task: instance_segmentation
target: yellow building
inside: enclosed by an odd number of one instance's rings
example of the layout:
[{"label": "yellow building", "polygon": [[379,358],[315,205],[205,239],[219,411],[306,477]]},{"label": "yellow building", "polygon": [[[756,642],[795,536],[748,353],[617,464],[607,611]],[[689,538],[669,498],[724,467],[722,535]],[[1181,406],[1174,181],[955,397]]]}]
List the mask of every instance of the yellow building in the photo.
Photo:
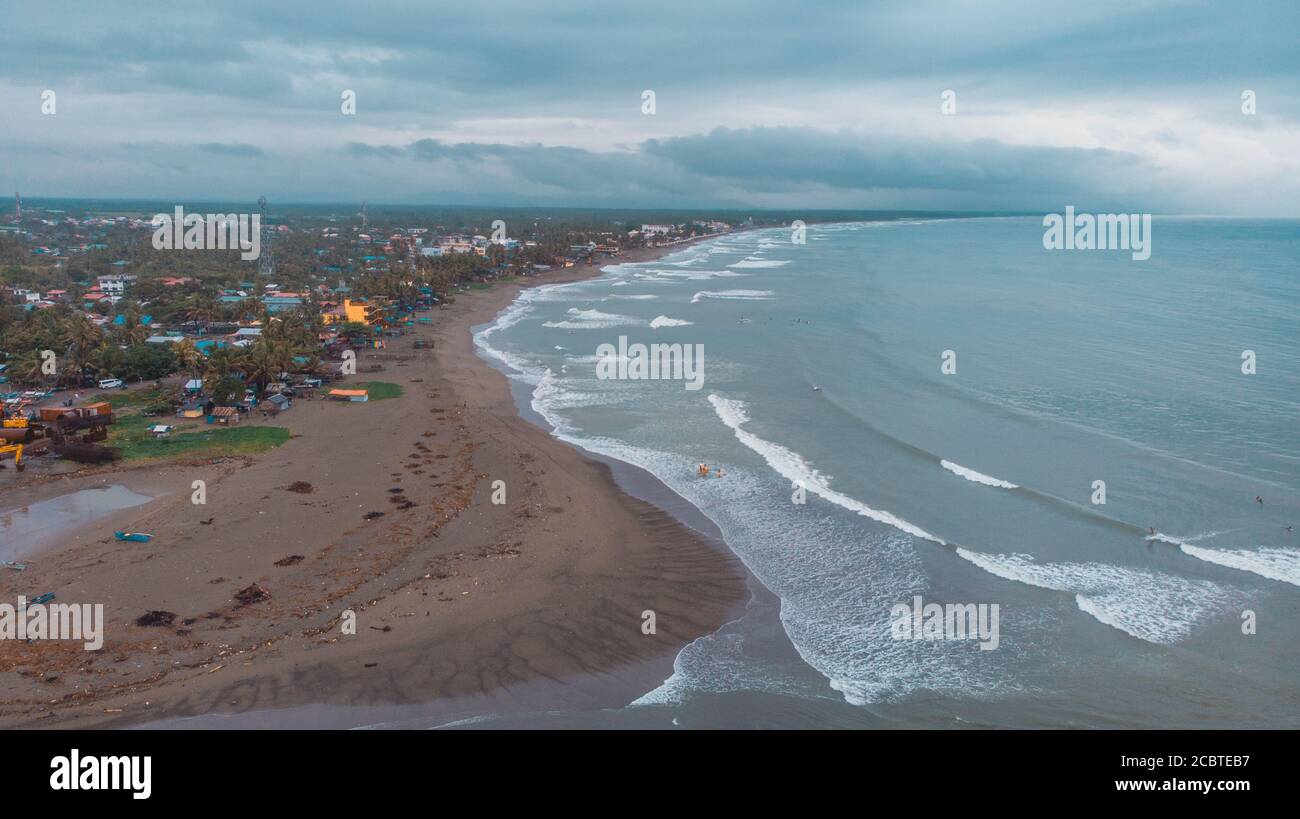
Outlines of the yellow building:
[{"label": "yellow building", "polygon": [[340,306],[322,314],[323,323],[327,325],[337,323],[353,322],[369,326],[376,320],[382,318],[384,306],[373,301],[345,299]]}]

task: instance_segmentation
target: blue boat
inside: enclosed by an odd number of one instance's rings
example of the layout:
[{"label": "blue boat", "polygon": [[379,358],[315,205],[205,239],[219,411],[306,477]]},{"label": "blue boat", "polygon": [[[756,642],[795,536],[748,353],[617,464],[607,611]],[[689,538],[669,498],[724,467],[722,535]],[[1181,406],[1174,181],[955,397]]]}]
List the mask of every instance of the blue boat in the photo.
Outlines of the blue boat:
[{"label": "blue boat", "polygon": [[148,542],[152,536],[151,534],[124,532],[118,531],[114,533],[117,539],[122,541],[143,542]]}]

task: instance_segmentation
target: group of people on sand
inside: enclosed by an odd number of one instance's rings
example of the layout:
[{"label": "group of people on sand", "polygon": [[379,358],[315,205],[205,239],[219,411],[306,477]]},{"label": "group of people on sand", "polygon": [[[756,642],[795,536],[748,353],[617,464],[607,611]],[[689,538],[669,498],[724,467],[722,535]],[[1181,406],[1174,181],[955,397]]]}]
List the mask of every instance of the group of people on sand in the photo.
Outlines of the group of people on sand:
[{"label": "group of people on sand", "polygon": [[725,470],[720,467],[713,471],[706,464],[702,463],[697,466],[697,474],[701,477],[708,478],[711,472],[721,479],[725,474]]}]

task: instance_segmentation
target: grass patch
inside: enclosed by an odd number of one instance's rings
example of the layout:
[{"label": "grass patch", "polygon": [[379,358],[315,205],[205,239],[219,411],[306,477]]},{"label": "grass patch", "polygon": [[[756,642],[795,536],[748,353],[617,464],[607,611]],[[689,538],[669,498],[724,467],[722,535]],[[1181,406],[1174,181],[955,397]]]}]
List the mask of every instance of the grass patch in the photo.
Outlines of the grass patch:
[{"label": "grass patch", "polygon": [[363,389],[368,391],[368,401],[376,401],[402,397],[404,393],[403,386],[389,382],[368,381],[343,385],[341,388],[350,389]]},{"label": "grass patch", "polygon": [[170,391],[168,387],[151,386],[147,388],[121,392],[113,392],[99,397],[94,400],[107,400],[115,411],[121,409],[131,407],[142,407],[165,402]]},{"label": "grass patch", "polygon": [[519,277],[515,276],[508,276],[491,281],[483,282],[472,282],[466,285],[466,289],[476,291],[483,291],[490,290],[495,286],[499,284],[511,284],[519,281]]},{"label": "grass patch", "polygon": [[174,430],[169,438],[154,439],[147,429],[159,421],[140,416],[130,416],[119,419],[113,426],[108,445],[121,449],[125,460],[193,458],[256,454],[282,445],[290,438],[288,428],[271,426],[225,427],[204,425]]}]

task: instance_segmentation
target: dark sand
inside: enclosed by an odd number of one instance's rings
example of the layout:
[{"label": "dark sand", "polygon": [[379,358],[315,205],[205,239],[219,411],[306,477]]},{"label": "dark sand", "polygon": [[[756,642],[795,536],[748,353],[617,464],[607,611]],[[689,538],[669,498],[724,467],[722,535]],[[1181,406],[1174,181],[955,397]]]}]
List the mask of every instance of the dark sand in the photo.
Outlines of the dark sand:
[{"label": "dark sand", "polygon": [[[359,404],[300,400],[281,419],[252,421],[289,426],[295,437],[264,455],[215,463],[153,465],[52,477],[0,491],[0,510],[107,483],[156,496],[151,503],[109,515],[70,533],[62,545],[30,556],[26,572],[0,571],[0,601],[54,590],[60,603],[104,603],[107,626],[103,650],[87,653],[78,642],[0,643],[0,727],[171,725],[249,727],[340,727],[398,720],[413,724],[464,714],[521,709],[621,707],[668,677],[677,650],[735,616],[748,597],[743,567],[723,547],[618,488],[608,466],[588,458],[519,417],[506,379],[476,356],[469,328],[489,320],[515,297],[519,285],[498,285],[491,290],[461,294],[427,326],[360,357],[359,365],[382,363],[386,370],[348,379],[399,382],[403,398]],[[536,284],[575,280],[599,272],[584,266],[537,277]],[[137,626],[135,619],[151,609],[176,613],[172,626]],[[111,537],[115,529],[152,532],[150,544],[120,543]],[[207,505],[190,504],[191,480],[207,480]],[[241,605],[235,594],[254,583],[270,597]],[[342,635],[339,616],[347,608],[357,613],[356,635]],[[657,634],[642,634],[642,612],[656,612]],[[505,481],[507,503],[492,504],[492,482]],[[298,480],[314,485],[307,495],[284,489]],[[417,336],[434,341],[433,351],[412,348]]]}]

